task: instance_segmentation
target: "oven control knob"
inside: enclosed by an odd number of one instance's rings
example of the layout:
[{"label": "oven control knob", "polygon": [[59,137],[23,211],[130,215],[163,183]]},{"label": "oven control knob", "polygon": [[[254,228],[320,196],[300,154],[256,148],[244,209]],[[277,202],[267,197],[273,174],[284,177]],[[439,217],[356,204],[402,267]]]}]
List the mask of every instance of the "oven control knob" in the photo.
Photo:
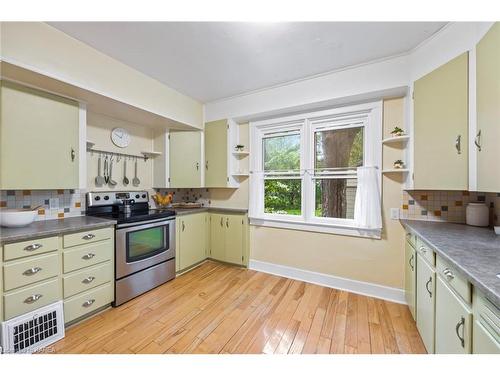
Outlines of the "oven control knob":
[{"label": "oven control knob", "polygon": [[139,193],[138,195],[137,193],[135,196],[136,199],[139,199],[140,197]]},{"label": "oven control knob", "polygon": [[95,199],[97,201],[99,201],[101,199],[100,196],[96,196]]},{"label": "oven control knob", "polygon": [[146,198],[146,194],[142,194],[142,198]]},{"label": "oven control knob", "polygon": [[109,200],[109,196],[107,195],[105,195],[104,198],[104,200]]}]

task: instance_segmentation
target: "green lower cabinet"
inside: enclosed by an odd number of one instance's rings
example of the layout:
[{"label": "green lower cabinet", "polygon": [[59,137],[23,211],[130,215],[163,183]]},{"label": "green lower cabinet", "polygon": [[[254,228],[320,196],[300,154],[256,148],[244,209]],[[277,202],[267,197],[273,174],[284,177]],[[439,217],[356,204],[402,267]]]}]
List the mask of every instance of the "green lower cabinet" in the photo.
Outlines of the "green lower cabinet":
[{"label": "green lower cabinet", "polygon": [[410,311],[414,319],[416,318],[415,310],[416,306],[416,252],[414,248],[410,242],[406,241],[405,244],[405,284],[405,298],[408,305]]},{"label": "green lower cabinet", "polygon": [[473,333],[473,347],[472,352],[475,354],[500,354],[500,339],[493,337],[494,332],[491,326],[487,327],[482,323],[478,320],[474,320]]},{"label": "green lower cabinet", "polygon": [[211,214],[210,226],[211,232],[209,257],[213,259],[234,264],[245,265],[247,261],[246,256],[247,228],[245,215],[231,214]]},{"label": "green lower cabinet", "polygon": [[198,213],[196,214],[185,215],[177,217],[177,222],[179,239],[178,243],[177,256],[179,259],[179,270],[186,269],[202,261],[206,258],[206,227],[207,213]]},{"label": "green lower cabinet", "polygon": [[472,314],[470,309],[451,289],[451,288],[438,276],[436,290],[436,311],[435,344],[435,354],[466,354],[471,353],[471,332]]},{"label": "green lower cabinet", "polygon": [[428,353],[434,353],[435,318],[435,284],[436,274],[434,268],[428,264],[420,253],[417,253],[417,264],[416,303],[416,317],[417,327],[426,349]]}]

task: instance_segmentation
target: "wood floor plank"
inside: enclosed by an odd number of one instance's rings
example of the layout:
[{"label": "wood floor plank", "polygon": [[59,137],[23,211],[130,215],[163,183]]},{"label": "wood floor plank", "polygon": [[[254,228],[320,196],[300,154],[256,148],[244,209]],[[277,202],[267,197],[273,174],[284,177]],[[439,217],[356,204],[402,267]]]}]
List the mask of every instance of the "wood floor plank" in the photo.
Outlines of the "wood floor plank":
[{"label": "wood floor plank", "polygon": [[116,308],[108,309],[95,316],[67,329],[65,338],[56,343],[46,352],[67,353],[292,353],[425,353],[425,349],[407,306],[268,274],[209,261],[159,287],[152,290]]}]

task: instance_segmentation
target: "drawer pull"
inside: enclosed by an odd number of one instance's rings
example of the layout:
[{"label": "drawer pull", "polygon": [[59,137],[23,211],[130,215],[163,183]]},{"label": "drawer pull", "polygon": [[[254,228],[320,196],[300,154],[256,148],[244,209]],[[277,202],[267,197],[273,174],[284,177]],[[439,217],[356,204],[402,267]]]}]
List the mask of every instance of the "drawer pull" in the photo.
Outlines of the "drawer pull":
[{"label": "drawer pull", "polygon": [[452,280],[454,278],[454,274],[453,273],[449,268],[445,268],[443,271],[443,274],[450,280]]},{"label": "drawer pull", "polygon": [[420,251],[423,251],[421,252],[426,253],[427,252],[427,248],[423,247],[425,246],[420,246]]},{"label": "drawer pull", "polygon": [[27,276],[31,276],[36,274],[42,270],[42,268],[38,267],[34,267],[32,268],[27,270],[23,272],[23,275]]},{"label": "drawer pull", "polygon": [[31,304],[39,300],[43,296],[40,294],[36,294],[29,297],[24,300],[24,303],[29,304]]},{"label": "drawer pull", "polygon": [[[465,347],[464,335],[465,325],[465,318],[463,317],[462,316],[460,320],[457,324],[455,329],[457,337],[459,338],[462,347]],[[459,330],[462,325],[462,336],[460,335]]]},{"label": "drawer pull", "polygon": [[432,292],[433,291],[429,290],[429,284],[432,283],[432,278],[431,276],[427,282],[426,281],[425,287],[428,292],[430,297],[432,298]]},{"label": "drawer pull", "polygon": [[81,306],[86,308],[91,306],[95,301],[95,299],[90,299],[86,301],[82,304],[83,305]]},{"label": "drawer pull", "polygon": [[90,240],[96,237],[95,236],[95,235],[91,233],[89,234],[87,234],[82,237],[83,240]]},{"label": "drawer pull", "polygon": [[34,243],[36,244],[32,244],[25,247],[24,250],[30,252],[34,251],[43,247],[43,245],[38,243]]},{"label": "drawer pull", "polygon": [[88,277],[82,280],[82,283],[87,284],[89,284],[95,280],[95,277],[91,276]]},{"label": "drawer pull", "polygon": [[83,254],[82,259],[87,260],[89,260],[95,257],[95,254],[91,253],[89,253],[84,255]]}]

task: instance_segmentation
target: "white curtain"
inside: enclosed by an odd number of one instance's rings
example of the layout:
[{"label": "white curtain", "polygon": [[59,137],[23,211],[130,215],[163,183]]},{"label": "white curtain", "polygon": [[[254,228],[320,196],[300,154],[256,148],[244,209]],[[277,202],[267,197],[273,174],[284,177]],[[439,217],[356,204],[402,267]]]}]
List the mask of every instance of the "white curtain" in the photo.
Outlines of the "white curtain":
[{"label": "white curtain", "polygon": [[382,229],[381,206],[381,200],[378,179],[378,172],[376,167],[359,167],[357,170],[357,187],[354,211],[354,219],[358,227],[366,229]]}]

